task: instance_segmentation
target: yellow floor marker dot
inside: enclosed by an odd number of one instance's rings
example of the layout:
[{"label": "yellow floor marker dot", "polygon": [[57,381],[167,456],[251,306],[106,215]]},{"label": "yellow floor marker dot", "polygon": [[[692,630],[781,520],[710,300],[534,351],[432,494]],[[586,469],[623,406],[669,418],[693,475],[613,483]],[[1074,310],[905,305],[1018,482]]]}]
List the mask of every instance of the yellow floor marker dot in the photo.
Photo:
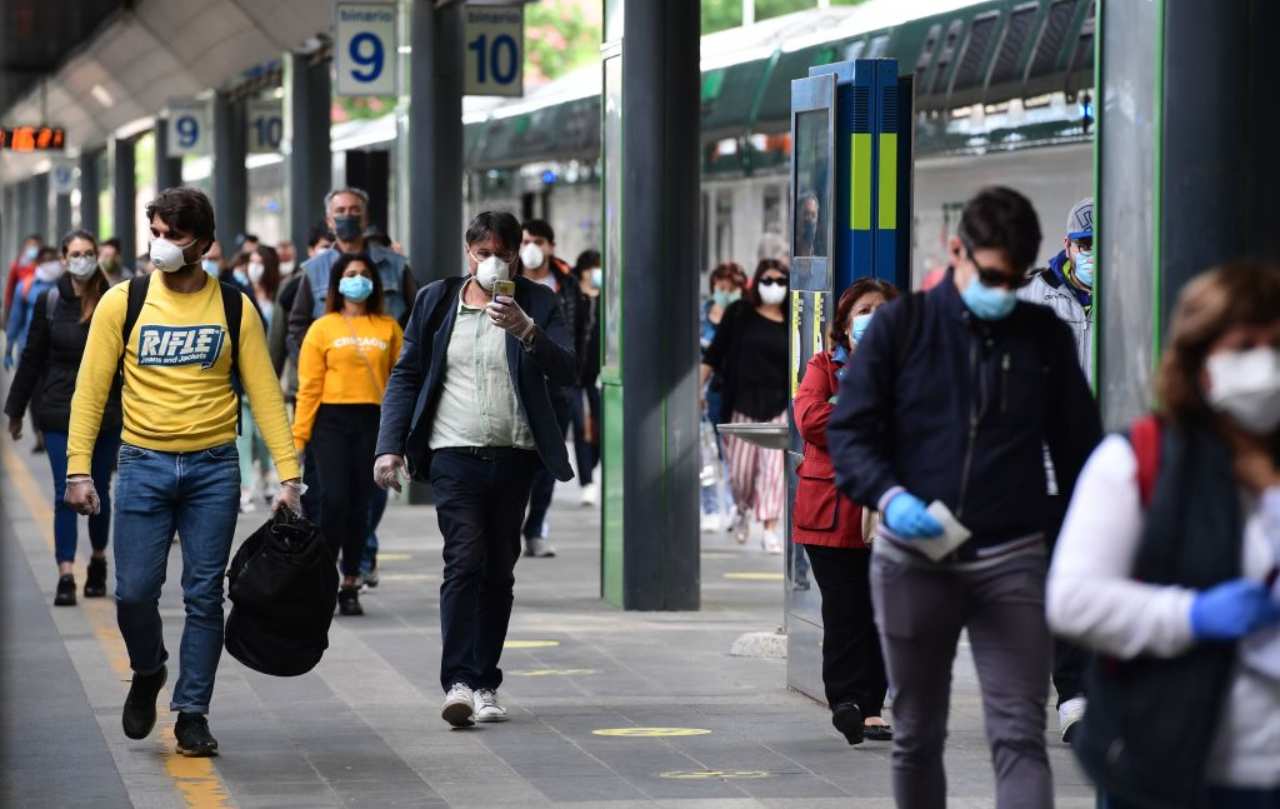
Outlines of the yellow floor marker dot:
[{"label": "yellow floor marker dot", "polygon": [[388,561],[396,562],[401,561],[409,561],[413,559],[413,554],[392,552],[379,552],[376,560],[380,563]]},{"label": "yellow floor marker dot", "polygon": [[776,582],[782,582],[784,579],[784,574],[780,573],[766,572],[730,572],[724,574],[724,579],[739,581]]},{"label": "yellow floor marker dot", "polygon": [[571,669],[543,669],[516,671],[504,670],[504,675],[515,676],[533,677],[556,676],[583,676],[592,675],[598,673],[596,669],[585,668]]},{"label": "yellow floor marker dot", "polygon": [[510,650],[515,649],[532,649],[558,647],[561,642],[554,640],[507,640],[504,645],[504,649]]},{"label": "yellow floor marker dot", "polygon": [[592,731],[593,735],[608,737],[637,738],[650,738],[683,737],[706,735],[711,733],[709,729],[664,727],[626,727],[624,728],[615,728],[599,729]]},{"label": "yellow floor marker dot", "polygon": [[672,771],[661,773],[660,778],[675,780],[756,780],[770,777],[770,773],[765,771],[733,770],[724,771],[720,770],[697,770],[693,771]]}]

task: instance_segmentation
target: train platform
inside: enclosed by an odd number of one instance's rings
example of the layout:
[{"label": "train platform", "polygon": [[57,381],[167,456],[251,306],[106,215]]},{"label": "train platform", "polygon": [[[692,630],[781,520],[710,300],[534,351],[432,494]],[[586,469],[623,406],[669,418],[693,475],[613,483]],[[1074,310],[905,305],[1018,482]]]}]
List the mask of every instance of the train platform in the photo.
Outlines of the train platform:
[{"label": "train platform", "polygon": [[[381,585],[364,596],[365,617],[334,619],[330,648],[315,671],[293,680],[260,676],[224,654],[210,719],[223,753],[216,759],[187,759],[174,754],[171,716],[164,711],[151,738],[130,742],[120,730],[120,714],[130,674],[111,599],[85,600],[72,608],[51,607],[55,582],[46,460],[7,440],[0,449],[5,483],[0,494],[0,606],[3,614],[0,804],[14,809],[236,807],[240,809],[354,807],[467,808],[572,806],[581,809],[782,809],[892,806],[887,742],[850,747],[832,728],[825,708],[785,687],[785,660],[731,657],[728,649],[742,633],[778,628],[783,604],[779,557],[703,543],[701,612],[622,613],[599,600],[598,513],[578,507],[576,486],[563,486],[550,520],[555,559],[522,559],[517,567],[516,607],[503,663],[511,722],[455,732],[439,718],[437,609],[441,542],[431,507],[392,505],[382,526]],[[950,806],[971,809],[993,806],[993,787],[973,669],[964,648],[957,659],[948,758]],[[1093,796],[1063,745],[1050,739],[1058,807],[1092,807]],[[176,651],[182,615],[178,554],[174,553],[162,606],[169,648]],[[246,536],[266,514],[262,511],[242,517],[239,535]]]}]

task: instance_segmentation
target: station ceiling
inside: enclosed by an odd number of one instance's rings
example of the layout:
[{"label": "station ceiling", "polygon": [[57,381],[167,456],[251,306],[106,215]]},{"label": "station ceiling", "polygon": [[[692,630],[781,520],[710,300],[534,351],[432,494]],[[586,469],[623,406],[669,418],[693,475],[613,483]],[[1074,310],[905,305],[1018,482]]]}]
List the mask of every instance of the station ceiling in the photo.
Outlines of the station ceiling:
[{"label": "station ceiling", "polygon": [[86,42],[105,21],[125,5],[121,0],[6,0],[0,7],[0,109],[7,110],[36,86],[39,79],[53,73],[68,54]]}]

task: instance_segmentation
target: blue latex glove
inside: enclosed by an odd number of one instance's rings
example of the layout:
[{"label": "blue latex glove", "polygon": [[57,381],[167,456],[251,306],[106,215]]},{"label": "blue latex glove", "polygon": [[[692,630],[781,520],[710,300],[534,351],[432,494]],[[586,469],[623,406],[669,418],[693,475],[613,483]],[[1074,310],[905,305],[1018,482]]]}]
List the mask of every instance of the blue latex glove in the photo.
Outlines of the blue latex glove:
[{"label": "blue latex glove", "polygon": [[1197,595],[1193,602],[1190,614],[1192,632],[1197,639],[1224,641],[1236,640],[1261,627],[1280,619],[1280,609],[1272,603],[1267,589],[1263,584],[1243,579],[1236,579],[1216,586]]},{"label": "blue latex glove", "polygon": [[889,501],[884,513],[885,523],[894,534],[905,539],[938,537],[944,533],[940,523],[927,512],[925,503],[918,498],[906,492],[900,492]]}]

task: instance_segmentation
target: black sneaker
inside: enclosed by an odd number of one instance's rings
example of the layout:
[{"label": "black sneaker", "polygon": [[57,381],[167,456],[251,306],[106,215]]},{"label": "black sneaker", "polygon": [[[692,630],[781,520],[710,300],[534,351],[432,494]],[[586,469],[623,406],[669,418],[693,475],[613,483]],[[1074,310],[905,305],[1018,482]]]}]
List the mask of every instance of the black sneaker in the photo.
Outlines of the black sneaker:
[{"label": "black sneaker", "polygon": [[380,581],[378,570],[376,564],[362,574],[362,581],[365,586],[372,589],[377,587]]},{"label": "black sneaker", "polygon": [[833,708],[832,722],[834,727],[843,734],[850,745],[857,745],[862,743],[864,739],[864,719],[859,706],[853,702],[841,702]]},{"label": "black sneaker", "polygon": [[365,614],[359,600],[358,587],[341,587],[338,596],[338,608],[340,615],[347,616],[359,616]]},{"label": "black sneaker", "polygon": [[89,598],[100,598],[106,595],[107,562],[105,558],[94,558],[90,559],[87,571],[86,581],[84,587],[84,597]]},{"label": "black sneaker", "polygon": [[145,738],[152,730],[156,721],[156,699],[167,678],[167,668],[162,666],[159,671],[149,675],[134,673],[131,686],[123,708],[122,723],[125,734],[128,738],[137,740]]},{"label": "black sneaker", "polygon": [[184,756],[193,757],[209,757],[218,755],[218,741],[210,734],[207,718],[201,714],[181,712],[175,724],[174,731],[177,742],[177,751]]},{"label": "black sneaker", "polygon": [[76,592],[76,586],[73,574],[62,574],[59,578],[56,589],[54,601],[54,606],[73,606],[77,603]]}]

